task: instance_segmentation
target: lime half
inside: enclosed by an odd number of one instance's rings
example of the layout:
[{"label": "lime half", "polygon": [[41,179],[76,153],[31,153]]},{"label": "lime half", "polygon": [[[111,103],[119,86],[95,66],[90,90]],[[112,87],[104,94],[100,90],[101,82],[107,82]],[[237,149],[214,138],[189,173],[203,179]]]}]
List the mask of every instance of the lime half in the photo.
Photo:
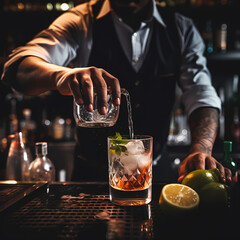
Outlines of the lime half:
[{"label": "lime half", "polygon": [[173,184],[168,184],[163,187],[159,200],[159,204],[161,209],[164,213],[171,214],[175,214],[189,212],[197,209],[199,204],[199,196],[197,192],[191,188],[187,186],[182,184],[172,183]]}]

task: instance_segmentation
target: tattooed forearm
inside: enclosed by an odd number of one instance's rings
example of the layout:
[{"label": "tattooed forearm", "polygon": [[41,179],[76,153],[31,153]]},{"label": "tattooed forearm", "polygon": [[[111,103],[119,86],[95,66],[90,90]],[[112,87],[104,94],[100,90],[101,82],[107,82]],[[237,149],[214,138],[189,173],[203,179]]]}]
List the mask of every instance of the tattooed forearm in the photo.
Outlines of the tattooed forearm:
[{"label": "tattooed forearm", "polygon": [[192,113],[189,119],[189,123],[191,132],[191,152],[197,151],[206,152],[207,154],[211,154],[214,142],[216,137],[218,125],[218,112],[216,109],[212,108],[199,108]]}]

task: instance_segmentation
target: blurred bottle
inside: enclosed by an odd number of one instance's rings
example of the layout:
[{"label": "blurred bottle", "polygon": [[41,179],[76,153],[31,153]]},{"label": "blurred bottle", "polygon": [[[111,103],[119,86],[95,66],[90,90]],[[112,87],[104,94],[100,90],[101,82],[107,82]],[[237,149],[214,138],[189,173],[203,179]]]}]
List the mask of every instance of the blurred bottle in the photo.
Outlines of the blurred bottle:
[{"label": "blurred bottle", "polygon": [[231,137],[234,142],[239,143],[240,143],[240,124],[239,115],[240,101],[238,89],[239,87],[239,77],[238,75],[234,75],[233,80],[232,94],[231,101],[232,118],[231,127]]},{"label": "blurred bottle", "polygon": [[10,99],[10,105],[11,111],[9,115],[8,124],[9,124],[8,127],[7,135],[14,134],[17,132],[18,132],[18,121],[16,111],[16,100],[17,99],[14,98]]},{"label": "blurred bottle", "polygon": [[51,140],[53,134],[52,133],[52,122],[48,119],[46,109],[43,109],[42,114],[42,120],[39,128],[38,137],[39,141],[47,141]]},{"label": "blurred bottle", "polygon": [[234,108],[233,117],[233,121],[231,125],[231,129],[232,135],[234,142],[239,143],[240,143],[240,128],[239,113],[238,106],[235,106]]},{"label": "blurred bottle", "polygon": [[213,35],[212,26],[212,22],[211,20],[207,20],[206,23],[205,27],[202,33],[202,36],[205,43],[206,48],[206,52],[209,54],[213,52]]},{"label": "blurred bottle", "polygon": [[203,3],[205,6],[215,6],[216,4],[216,0],[204,0]]},{"label": "blurred bottle", "polygon": [[64,133],[65,137],[64,137],[66,141],[71,141],[73,138],[72,124],[72,120],[69,118],[68,117],[65,121],[65,126]]},{"label": "blurred bottle", "polygon": [[229,0],[219,0],[219,4],[222,6],[226,6],[228,3],[229,2],[231,1]]},{"label": "blurred bottle", "polygon": [[240,170],[238,170],[237,177],[237,181],[230,185],[229,189],[230,197],[230,207],[231,213],[234,219],[238,219],[240,212],[240,180]]},{"label": "blurred bottle", "polygon": [[65,123],[64,119],[59,116],[57,116],[54,121],[53,124],[53,139],[57,141],[63,140],[64,138],[64,123]]},{"label": "blurred bottle", "polygon": [[23,95],[15,91],[12,92],[8,94],[7,94],[5,98],[6,108],[9,112],[8,113],[8,118],[6,124],[6,131],[5,136],[9,136],[8,135],[17,133],[19,130],[19,124],[17,112],[18,112],[17,109],[18,104],[23,100]]},{"label": "blurred bottle", "polygon": [[9,115],[9,121],[8,119],[9,125],[9,132],[8,130],[7,134],[13,134],[17,132],[18,130],[18,120],[16,114],[12,113]]},{"label": "blurred bottle", "polygon": [[29,179],[29,167],[31,159],[30,159],[24,144],[21,131],[15,134],[15,135],[11,142],[6,165],[6,179],[9,180],[24,181],[28,181]]},{"label": "blurred bottle", "polygon": [[175,137],[174,133],[175,127],[174,123],[175,125],[174,119],[174,115],[173,113],[171,118],[169,131],[168,140],[167,144],[171,146],[171,145],[175,145]]},{"label": "blurred bottle", "polygon": [[27,145],[32,146],[34,146],[35,142],[36,128],[36,124],[31,118],[31,110],[29,109],[24,109],[23,112],[24,119],[20,122],[20,127],[21,131],[23,134],[23,139]]},{"label": "blurred bottle", "polygon": [[225,105],[224,107],[225,97],[224,90],[225,89],[221,88],[219,90],[219,95],[221,102],[222,109],[220,114],[219,123],[219,138],[222,140],[226,139],[225,138]]},{"label": "blurred bottle", "polygon": [[227,24],[225,23],[221,23],[218,29],[217,28],[216,37],[216,45],[217,51],[224,52],[227,50]]},{"label": "blurred bottle", "polygon": [[198,7],[203,5],[203,0],[191,0],[192,5],[194,5]]},{"label": "blurred bottle", "polygon": [[55,168],[52,162],[47,156],[48,152],[47,147],[47,142],[39,142],[35,144],[35,148],[36,158],[30,165],[29,167],[30,175],[30,180],[33,181],[45,181],[50,182],[55,181]]},{"label": "blurred bottle", "polygon": [[235,182],[237,181],[237,167],[233,159],[231,153],[232,155],[232,142],[230,141],[224,141],[224,156],[222,161],[219,162],[225,167],[230,169],[232,173],[234,183]]},{"label": "blurred bottle", "polygon": [[5,175],[6,163],[8,147],[8,142],[7,138],[2,138],[0,141],[0,179],[5,179]]},{"label": "blurred bottle", "polygon": [[175,141],[177,145],[188,145],[190,142],[190,133],[187,121],[187,117],[179,107],[175,112],[174,118],[175,120],[174,126],[176,127],[175,130],[176,132],[173,134],[176,135]]}]

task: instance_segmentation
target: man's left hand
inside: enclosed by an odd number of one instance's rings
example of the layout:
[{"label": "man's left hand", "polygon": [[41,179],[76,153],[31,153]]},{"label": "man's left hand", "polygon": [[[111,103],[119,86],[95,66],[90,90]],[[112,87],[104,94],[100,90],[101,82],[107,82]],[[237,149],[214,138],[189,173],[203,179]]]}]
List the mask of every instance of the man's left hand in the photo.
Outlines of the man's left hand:
[{"label": "man's left hand", "polygon": [[190,172],[197,169],[209,169],[218,168],[220,172],[220,181],[224,183],[231,183],[232,181],[232,175],[231,171],[227,168],[226,168],[210,155],[200,152],[195,152],[190,154],[189,154],[183,161],[179,167],[178,172],[179,172],[179,176],[178,181],[182,183],[183,178]]}]

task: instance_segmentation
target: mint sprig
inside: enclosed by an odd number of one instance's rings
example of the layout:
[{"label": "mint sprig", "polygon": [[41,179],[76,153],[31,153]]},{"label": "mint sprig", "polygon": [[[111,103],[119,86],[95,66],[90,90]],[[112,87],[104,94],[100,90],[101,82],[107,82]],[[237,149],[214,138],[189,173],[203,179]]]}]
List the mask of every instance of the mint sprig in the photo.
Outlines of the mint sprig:
[{"label": "mint sprig", "polygon": [[125,140],[121,141],[123,139],[120,133],[116,132],[115,136],[111,138],[115,139],[113,140],[111,140],[110,143],[111,144],[110,149],[114,150],[116,154],[120,156],[122,152],[126,152],[127,150],[126,146],[123,145],[125,145],[129,142]]}]

